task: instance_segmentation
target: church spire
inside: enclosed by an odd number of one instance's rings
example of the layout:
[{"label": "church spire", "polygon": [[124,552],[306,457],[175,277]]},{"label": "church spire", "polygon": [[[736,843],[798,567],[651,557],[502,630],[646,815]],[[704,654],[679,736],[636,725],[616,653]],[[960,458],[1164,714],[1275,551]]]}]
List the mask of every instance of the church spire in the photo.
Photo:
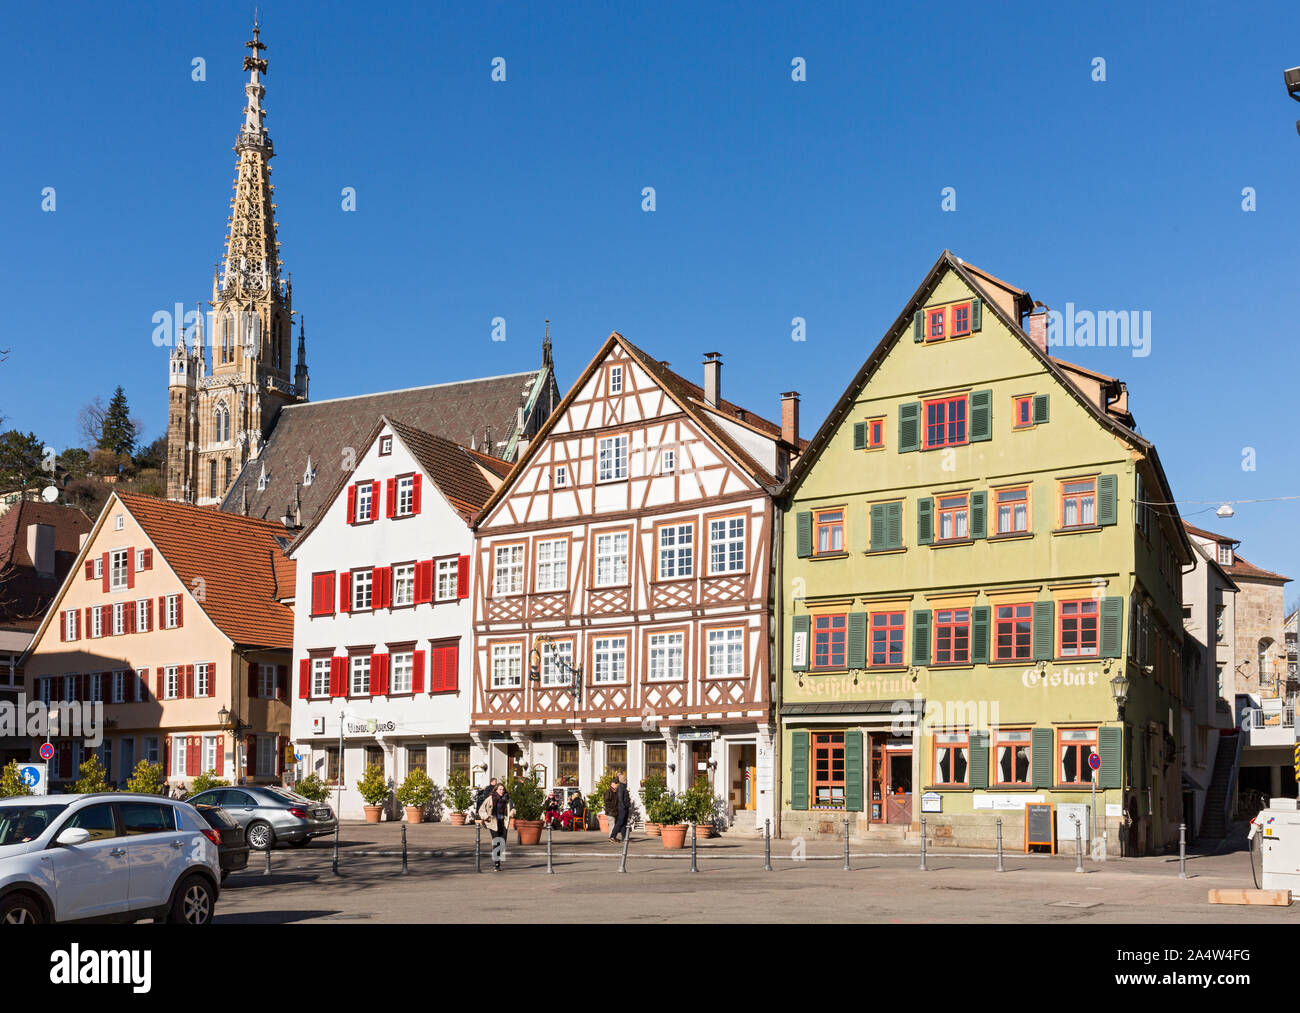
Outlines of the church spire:
[{"label": "church spire", "polygon": [[553,368],[551,341],[549,335],[549,317],[545,322],[545,333],[543,347],[542,366],[545,368]]},{"label": "church spire", "polygon": [[294,382],[296,395],[300,398],[305,400],[308,395],[308,372],[305,353],[305,314],[299,314],[300,330],[298,338],[297,359]]}]

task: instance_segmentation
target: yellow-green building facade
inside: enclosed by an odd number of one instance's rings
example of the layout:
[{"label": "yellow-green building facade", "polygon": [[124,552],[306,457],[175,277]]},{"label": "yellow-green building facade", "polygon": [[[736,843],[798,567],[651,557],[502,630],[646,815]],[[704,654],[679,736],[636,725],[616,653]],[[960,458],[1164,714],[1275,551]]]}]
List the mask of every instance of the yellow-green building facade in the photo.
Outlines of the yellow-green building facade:
[{"label": "yellow-green building facade", "polygon": [[[782,836],[850,832],[915,839],[923,816],[930,845],[993,847],[999,817],[1007,849],[1024,847],[1026,803],[1052,804],[1058,851],[1074,852],[1078,816],[1087,849],[1103,838],[1108,854],[1149,853],[1177,841],[1183,799],[1178,737],[1182,675],[1181,571],[1192,555],[1153,445],[1136,432],[1123,382],[1049,355],[1046,312],[1028,294],[944,252],[809,444],[787,483],[782,536],[779,716]],[[1116,702],[1117,676],[1128,680],[1123,712]],[[1099,757],[1094,811],[1092,755]]]}]

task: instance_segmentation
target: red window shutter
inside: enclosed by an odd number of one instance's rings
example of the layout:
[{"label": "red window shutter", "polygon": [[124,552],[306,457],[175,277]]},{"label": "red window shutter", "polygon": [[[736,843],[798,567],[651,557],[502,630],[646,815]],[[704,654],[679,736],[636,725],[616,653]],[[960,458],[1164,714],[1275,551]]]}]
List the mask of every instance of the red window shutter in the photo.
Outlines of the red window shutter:
[{"label": "red window shutter", "polygon": [[201,772],[199,768],[201,764],[200,738],[196,736],[188,736],[186,740],[186,776],[196,776]]},{"label": "red window shutter", "polygon": [[245,750],[245,764],[246,776],[251,778],[257,775],[257,742],[258,736],[254,735],[248,735]]},{"label": "red window shutter", "polygon": [[283,701],[288,699],[289,676],[288,675],[289,669],[287,665],[276,665],[276,699]]},{"label": "red window shutter", "polygon": [[463,555],[458,557],[457,586],[457,599],[463,599],[468,598],[469,594],[469,555]]},{"label": "red window shutter", "polygon": [[395,516],[396,502],[396,478],[391,478],[386,481],[386,498],[385,508],[387,517],[391,518]]},{"label": "red window shutter", "polygon": [[143,550],[143,570],[149,570],[152,568],[152,549],[147,548]]},{"label": "red window shutter", "polygon": [[348,524],[356,524],[356,485],[349,485],[347,489],[347,520]]},{"label": "red window shutter", "polygon": [[127,588],[130,589],[134,587],[134,582],[135,564],[136,560],[134,547],[128,547],[127,552],[126,579]]},{"label": "red window shutter", "polygon": [[458,673],[459,661],[458,657],[459,643],[454,643],[444,648],[445,653],[444,662],[444,679],[443,690],[448,691],[456,691],[458,687]]},{"label": "red window shutter", "polygon": [[392,582],[393,568],[389,566],[384,568],[384,601],[385,607],[391,608],[392,604]]},{"label": "red window shutter", "polygon": [[59,616],[60,638],[61,642],[67,642],[67,634],[66,612]]},{"label": "red window shutter", "polygon": [[[93,629],[92,612],[99,608],[96,606],[85,608],[85,614],[86,636],[90,637]],[[78,621],[80,621],[80,610],[78,613]]]},{"label": "red window shutter", "polygon": [[350,572],[342,572],[338,574],[339,592],[339,613],[350,613],[351,609],[350,605],[351,599],[351,577]]},{"label": "red window shutter", "polygon": [[383,585],[382,580],[383,572],[383,568],[379,567],[372,567],[371,577],[372,595],[372,609],[377,610],[383,607]]},{"label": "red window shutter", "polygon": [[331,697],[335,698],[347,696],[346,678],[347,674],[347,658],[343,656],[332,656],[331,661]]},{"label": "red window shutter", "polygon": [[102,563],[101,562],[102,570],[101,576],[102,580],[102,591],[107,592],[110,588],[110,553],[104,552],[101,557]]},{"label": "red window shutter", "polygon": [[145,676],[145,671],[134,671],[128,670],[124,676],[124,692],[123,694],[125,702],[136,702],[139,698],[139,688],[141,681]]},{"label": "red window shutter", "polygon": [[412,502],[412,514],[419,514],[421,509],[421,484],[422,476],[417,472],[413,477]]},{"label": "red window shutter", "polygon": [[420,693],[424,692],[424,680],[425,652],[417,650],[413,652],[412,673],[412,689],[413,693]]},{"label": "red window shutter", "polygon": [[160,627],[164,626],[166,619],[166,596],[159,596],[157,599],[157,607]]},{"label": "red window shutter", "polygon": [[300,660],[299,678],[299,691],[298,695],[300,699],[308,699],[310,694],[310,679],[311,659],[305,658]]},{"label": "red window shutter", "polygon": [[216,742],[216,759],[215,774],[219,777],[224,774],[224,736],[218,736]]},{"label": "red window shutter", "polygon": [[186,665],[184,668],[184,694],[185,698],[194,698],[194,665]]},{"label": "red window shutter", "polygon": [[94,574],[94,565],[93,560],[88,560],[85,565],[85,576],[87,580],[93,580]]},{"label": "red window shutter", "polygon": [[415,569],[415,603],[428,603],[432,601],[433,583],[433,560],[417,561]]},{"label": "red window shutter", "polygon": [[161,701],[164,697],[164,681],[165,677],[163,668],[159,668],[156,677],[156,699]]},{"label": "red window shutter", "polygon": [[383,665],[384,655],[376,653],[371,655],[371,671],[370,696],[385,695],[386,689],[383,685]]},{"label": "red window shutter", "polygon": [[379,516],[381,499],[381,488],[379,480],[376,480],[371,482],[371,516],[373,520]]},{"label": "red window shutter", "polygon": [[179,629],[183,624],[183,605],[184,599],[183,594],[177,594],[176,613],[176,625]]},{"label": "red window shutter", "polygon": [[126,610],[124,627],[127,634],[136,633],[136,616],[137,608],[134,602],[129,602],[124,605]]},{"label": "red window shutter", "polygon": [[145,599],[146,607],[145,613],[146,617],[146,631],[152,631],[154,628],[154,603],[152,598]]},{"label": "red window shutter", "polygon": [[82,635],[82,618],[81,611],[78,609],[75,616],[75,639],[80,639]]}]

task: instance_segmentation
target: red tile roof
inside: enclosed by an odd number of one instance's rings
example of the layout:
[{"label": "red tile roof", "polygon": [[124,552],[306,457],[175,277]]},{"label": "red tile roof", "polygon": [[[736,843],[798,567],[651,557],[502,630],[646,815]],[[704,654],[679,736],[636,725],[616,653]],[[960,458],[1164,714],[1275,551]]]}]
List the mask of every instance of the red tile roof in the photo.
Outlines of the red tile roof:
[{"label": "red tile roof", "polygon": [[[80,537],[93,529],[93,522],[78,508],[36,501],[18,501],[0,516],[0,626],[11,629],[36,631],[45,612],[56,596],[69,569],[75,561],[80,550]],[[48,575],[37,574],[28,552],[26,531],[36,523],[54,527],[54,571]]]},{"label": "red tile roof", "polygon": [[280,523],[264,521],[130,493],[118,493],[118,497],[153,542],[162,558],[177,574],[215,625],[237,645],[293,648],[293,610],[276,600],[277,592],[282,595],[285,569],[280,561],[285,530]]},{"label": "red tile roof", "polygon": [[1234,560],[1233,564],[1225,568],[1228,573],[1235,578],[1257,579],[1261,580],[1286,582],[1292,579],[1283,575],[1255,566],[1238,553],[1234,552]]}]

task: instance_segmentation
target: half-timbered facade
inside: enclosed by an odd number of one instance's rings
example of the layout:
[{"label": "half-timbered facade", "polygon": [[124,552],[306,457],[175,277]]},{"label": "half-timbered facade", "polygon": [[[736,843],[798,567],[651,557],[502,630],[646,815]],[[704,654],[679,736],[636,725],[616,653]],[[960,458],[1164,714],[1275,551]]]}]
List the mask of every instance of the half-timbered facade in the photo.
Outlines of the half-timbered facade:
[{"label": "half-timbered facade", "polygon": [[705,387],[696,387],[614,332],[486,506],[476,527],[473,733],[488,753],[491,774],[530,763],[549,785],[589,789],[606,767],[627,771],[633,788],[648,775],[661,774],[675,790],[705,773],[732,812],[760,822],[770,810],[772,722],[771,689],[773,498],[795,450],[796,394],[787,397],[787,431],[720,398],[721,360],[712,352],[705,360]]},{"label": "half-timbered facade", "polygon": [[390,781],[398,785],[412,770],[422,769],[441,785],[455,769],[469,775],[485,758],[474,754],[469,732],[472,543],[471,520],[501,480],[498,460],[382,416],[362,446],[356,466],[338,481],[315,520],[290,547],[302,588],[295,601],[295,690],[291,730],[296,753],[302,757],[301,775],[312,773],[343,788],[339,806],[343,818],[361,818],[363,804],[355,785],[368,765],[381,763]]}]

